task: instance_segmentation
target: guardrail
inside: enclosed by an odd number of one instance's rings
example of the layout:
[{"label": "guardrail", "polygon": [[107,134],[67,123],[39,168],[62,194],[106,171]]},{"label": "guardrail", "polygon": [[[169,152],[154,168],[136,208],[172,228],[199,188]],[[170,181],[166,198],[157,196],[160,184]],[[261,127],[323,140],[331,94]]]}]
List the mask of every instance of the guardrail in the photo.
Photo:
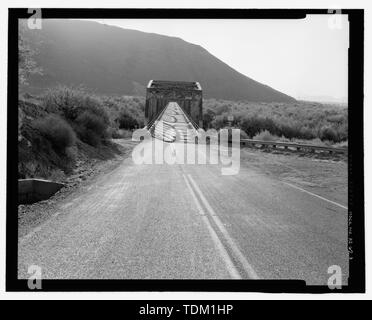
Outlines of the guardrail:
[{"label": "guardrail", "polygon": [[259,140],[245,139],[241,139],[240,141],[240,145],[243,146],[251,145],[252,146],[259,145],[264,147],[269,146],[273,148],[282,147],[284,147],[284,149],[294,148],[297,150],[305,149],[306,150],[310,150],[311,152],[320,151],[325,151],[331,153],[342,153],[347,154],[348,152],[348,148],[340,148],[321,146],[304,144],[296,143],[291,143],[276,141],[267,141]]}]

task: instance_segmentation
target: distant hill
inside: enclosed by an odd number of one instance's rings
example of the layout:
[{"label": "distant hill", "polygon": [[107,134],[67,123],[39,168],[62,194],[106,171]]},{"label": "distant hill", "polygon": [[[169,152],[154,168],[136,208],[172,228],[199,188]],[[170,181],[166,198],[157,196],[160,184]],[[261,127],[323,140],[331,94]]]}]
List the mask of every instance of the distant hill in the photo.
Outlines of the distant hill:
[{"label": "distant hill", "polygon": [[227,65],[200,46],[189,43],[179,38],[172,37],[109,26],[89,21],[59,20],[51,20],[45,19],[41,30],[27,30],[26,35],[32,45],[38,52],[36,60],[43,70],[43,76],[35,75],[31,77],[27,91],[31,93],[38,93],[57,84],[75,85],[82,84],[100,94],[115,95],[144,95],[146,85],[150,79],[192,81],[200,82],[205,97],[232,100],[242,100],[268,102],[287,102],[296,101],[293,98],[245,76]]},{"label": "distant hill", "polygon": [[322,103],[334,104],[343,105],[347,105],[348,101],[348,98],[346,97],[338,98],[330,96],[301,96],[297,97],[297,100],[310,101],[314,101]]}]

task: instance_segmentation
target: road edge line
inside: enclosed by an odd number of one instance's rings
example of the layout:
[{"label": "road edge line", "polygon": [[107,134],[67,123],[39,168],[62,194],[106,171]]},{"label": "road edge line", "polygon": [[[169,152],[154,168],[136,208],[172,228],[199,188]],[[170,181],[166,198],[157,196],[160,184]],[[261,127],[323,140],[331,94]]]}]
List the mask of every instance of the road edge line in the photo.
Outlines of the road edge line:
[{"label": "road edge line", "polygon": [[191,183],[194,187],[199,195],[201,200],[222,234],[225,238],[231,249],[242,265],[245,271],[251,279],[259,279],[259,277],[251,265],[240,250],[234,240],[233,240],[213,209],[208,202],[192,177],[188,173],[188,177]]},{"label": "road edge line", "polygon": [[183,177],[191,195],[197,207],[199,213],[205,223],[212,238],[212,239],[216,246],[222,258],[226,265],[228,271],[230,275],[233,279],[241,279],[241,277],[239,273],[229,255],[227,251],[224,247],[221,241],[211,225],[208,219],[205,214],[205,213],[189,183],[186,176],[183,173]]},{"label": "road edge line", "polygon": [[330,200],[318,195],[306,190],[299,187],[291,184],[287,182],[283,181],[281,182],[291,187],[313,196],[321,199],[327,202],[331,203],[344,209],[348,210],[348,207],[347,207],[336,202]]}]

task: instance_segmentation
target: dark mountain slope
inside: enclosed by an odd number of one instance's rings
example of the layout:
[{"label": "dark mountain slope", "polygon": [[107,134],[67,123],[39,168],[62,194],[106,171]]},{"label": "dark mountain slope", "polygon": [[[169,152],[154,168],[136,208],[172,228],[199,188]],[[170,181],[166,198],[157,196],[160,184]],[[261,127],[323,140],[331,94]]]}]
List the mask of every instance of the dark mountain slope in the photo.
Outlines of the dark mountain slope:
[{"label": "dark mountain slope", "polygon": [[265,85],[257,82],[241,74],[224,63],[200,46],[183,41],[182,39],[104,25],[95,22],[67,20],[43,20],[42,30],[28,30],[26,36],[38,52],[36,59],[38,63],[43,69],[43,76],[33,76],[30,80],[30,86],[27,90],[33,92],[38,92],[57,84],[83,84],[101,94],[135,95],[140,93],[144,94],[144,88],[150,79],[193,81],[199,81],[203,88],[205,97],[237,100],[290,102],[294,99]]}]

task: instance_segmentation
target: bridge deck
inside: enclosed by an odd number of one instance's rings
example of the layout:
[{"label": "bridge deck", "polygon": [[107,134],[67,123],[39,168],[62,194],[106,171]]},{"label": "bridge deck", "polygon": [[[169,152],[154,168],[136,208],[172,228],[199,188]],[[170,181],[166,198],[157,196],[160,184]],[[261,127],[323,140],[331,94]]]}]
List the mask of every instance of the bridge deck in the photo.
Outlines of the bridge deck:
[{"label": "bridge deck", "polygon": [[170,102],[165,108],[149,129],[153,137],[161,140],[167,142],[175,142],[176,140],[182,142],[195,142],[194,138],[197,134],[197,130],[186,115],[180,106],[175,102]]}]

